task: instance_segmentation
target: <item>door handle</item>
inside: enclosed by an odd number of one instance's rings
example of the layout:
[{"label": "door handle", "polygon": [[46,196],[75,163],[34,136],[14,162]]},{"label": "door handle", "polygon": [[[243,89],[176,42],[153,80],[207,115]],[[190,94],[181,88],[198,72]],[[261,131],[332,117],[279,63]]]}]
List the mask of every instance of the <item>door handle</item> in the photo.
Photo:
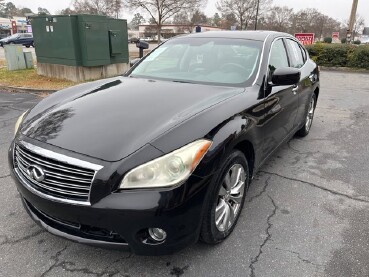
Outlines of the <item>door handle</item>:
[{"label": "door handle", "polygon": [[294,86],[294,88],[292,90],[292,91],[295,96],[299,88],[299,86],[298,85]]}]

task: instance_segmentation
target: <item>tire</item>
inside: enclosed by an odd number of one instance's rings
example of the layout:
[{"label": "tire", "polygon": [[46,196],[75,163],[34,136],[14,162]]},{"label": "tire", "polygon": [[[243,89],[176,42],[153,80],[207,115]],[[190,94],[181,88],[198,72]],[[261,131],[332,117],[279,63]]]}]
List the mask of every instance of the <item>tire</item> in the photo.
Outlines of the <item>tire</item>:
[{"label": "tire", "polygon": [[30,48],[31,45],[25,45],[26,48]]},{"label": "tire", "polygon": [[304,137],[308,135],[310,131],[312,124],[313,121],[316,104],[316,96],[314,92],[312,97],[310,101],[308,110],[304,120],[303,127],[299,130],[297,131],[296,135],[300,137]]},{"label": "tire", "polygon": [[[241,151],[235,150],[225,159],[214,177],[213,189],[210,193],[210,197],[206,206],[200,234],[200,240],[208,244],[216,244],[226,239],[232,232],[237,222],[242,210],[250,180],[248,164],[244,154]],[[231,214],[234,214],[233,219],[232,218]],[[228,183],[228,190],[226,188]]]}]

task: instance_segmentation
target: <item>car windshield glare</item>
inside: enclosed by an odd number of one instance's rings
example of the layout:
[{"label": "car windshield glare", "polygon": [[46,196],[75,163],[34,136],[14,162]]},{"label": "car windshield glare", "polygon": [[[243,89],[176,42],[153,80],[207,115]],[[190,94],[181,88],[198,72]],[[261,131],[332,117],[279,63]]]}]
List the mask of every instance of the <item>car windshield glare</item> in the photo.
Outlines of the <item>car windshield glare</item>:
[{"label": "car windshield glare", "polygon": [[6,38],[9,39],[16,39],[20,37],[20,34],[14,34],[8,37]]},{"label": "car windshield glare", "polygon": [[261,50],[263,45],[262,41],[258,41],[242,39],[224,38],[177,38],[164,43],[153,51],[147,56],[131,71],[129,76],[133,77],[192,83],[231,86],[245,86],[254,81],[259,62]]}]

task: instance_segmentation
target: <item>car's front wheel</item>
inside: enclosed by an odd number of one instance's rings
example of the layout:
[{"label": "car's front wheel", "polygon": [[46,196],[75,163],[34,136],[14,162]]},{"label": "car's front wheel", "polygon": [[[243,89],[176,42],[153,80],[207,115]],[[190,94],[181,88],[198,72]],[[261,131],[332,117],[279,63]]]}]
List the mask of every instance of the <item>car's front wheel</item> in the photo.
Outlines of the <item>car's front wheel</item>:
[{"label": "car's front wheel", "polygon": [[306,117],[305,118],[303,127],[299,130],[297,131],[296,135],[302,137],[304,137],[308,135],[310,131],[312,124],[313,121],[316,104],[316,97],[315,93],[314,93],[311,98],[309,105],[309,106]]},{"label": "car's front wheel", "polygon": [[244,202],[249,182],[249,170],[247,160],[242,152],[235,150],[226,158],[216,176],[214,185],[205,212],[200,237],[203,242],[211,244],[215,244],[220,242],[227,238],[233,230],[239,218]]}]

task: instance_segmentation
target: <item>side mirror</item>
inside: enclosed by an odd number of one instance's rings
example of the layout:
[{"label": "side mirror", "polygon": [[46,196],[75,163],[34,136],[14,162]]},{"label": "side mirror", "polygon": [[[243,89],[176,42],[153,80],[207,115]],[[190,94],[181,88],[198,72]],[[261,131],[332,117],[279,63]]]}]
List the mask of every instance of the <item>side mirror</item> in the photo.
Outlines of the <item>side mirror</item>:
[{"label": "side mirror", "polygon": [[132,67],[141,60],[140,58],[136,58],[130,61],[130,67]]},{"label": "side mirror", "polygon": [[136,42],[136,47],[142,49],[148,49],[149,47],[149,43],[144,41],[143,41],[140,40]]},{"label": "side mirror", "polygon": [[300,80],[301,75],[300,70],[296,68],[285,67],[283,68],[279,68],[274,71],[272,75],[272,85],[277,86],[282,86],[293,85],[297,84]]}]

